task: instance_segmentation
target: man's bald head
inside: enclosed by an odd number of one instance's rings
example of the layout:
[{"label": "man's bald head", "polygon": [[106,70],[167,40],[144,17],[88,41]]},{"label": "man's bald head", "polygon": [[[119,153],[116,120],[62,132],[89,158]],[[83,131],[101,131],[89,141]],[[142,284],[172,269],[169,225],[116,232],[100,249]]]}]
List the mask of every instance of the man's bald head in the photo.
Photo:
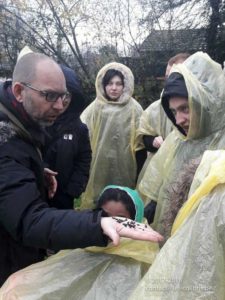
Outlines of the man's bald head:
[{"label": "man's bald head", "polygon": [[[41,126],[47,126],[52,125],[56,118],[65,111],[66,107],[64,104],[65,95],[67,94],[66,84],[64,75],[59,65],[52,59],[42,54],[36,53],[28,53],[19,59],[14,69],[12,91],[17,101],[21,103],[24,109],[31,118]],[[53,102],[48,96],[53,94],[57,96]]]},{"label": "man's bald head", "polygon": [[14,69],[13,76],[13,84],[16,82],[23,82],[30,83],[34,81],[36,77],[36,73],[37,67],[40,62],[45,62],[49,64],[49,63],[53,65],[61,71],[60,67],[58,65],[54,60],[47,56],[43,54],[39,53],[28,53],[20,58],[16,64]]}]

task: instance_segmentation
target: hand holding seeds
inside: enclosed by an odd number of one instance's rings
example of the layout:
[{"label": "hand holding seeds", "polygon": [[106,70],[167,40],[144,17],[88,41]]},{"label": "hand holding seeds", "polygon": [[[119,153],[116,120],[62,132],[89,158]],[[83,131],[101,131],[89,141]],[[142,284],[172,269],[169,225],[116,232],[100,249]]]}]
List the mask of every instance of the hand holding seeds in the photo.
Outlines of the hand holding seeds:
[{"label": "hand holding seeds", "polygon": [[124,237],[133,239],[138,240],[142,240],[155,242],[159,242],[163,240],[163,237],[149,226],[145,224],[139,223],[129,219],[120,217],[103,217],[101,220],[101,225],[104,233],[109,236],[109,237],[113,242],[113,244],[117,246],[119,242],[120,237]]}]

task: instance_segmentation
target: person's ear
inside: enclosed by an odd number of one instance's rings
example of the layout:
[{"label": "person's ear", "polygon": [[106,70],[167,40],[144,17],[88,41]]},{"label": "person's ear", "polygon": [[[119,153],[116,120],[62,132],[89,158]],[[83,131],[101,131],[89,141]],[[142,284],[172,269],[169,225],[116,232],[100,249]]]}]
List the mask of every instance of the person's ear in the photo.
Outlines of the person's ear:
[{"label": "person's ear", "polygon": [[24,86],[19,82],[15,82],[12,87],[12,91],[17,101],[21,103],[23,102],[24,90]]}]

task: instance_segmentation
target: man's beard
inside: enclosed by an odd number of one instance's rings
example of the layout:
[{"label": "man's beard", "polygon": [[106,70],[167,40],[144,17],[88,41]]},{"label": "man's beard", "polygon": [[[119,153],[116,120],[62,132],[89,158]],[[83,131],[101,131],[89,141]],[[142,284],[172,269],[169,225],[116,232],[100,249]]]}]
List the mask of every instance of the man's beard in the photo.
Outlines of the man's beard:
[{"label": "man's beard", "polygon": [[43,128],[48,127],[52,125],[53,125],[54,121],[47,121],[41,120],[35,119],[37,120],[33,119],[36,123],[38,123],[39,126]]},{"label": "man's beard", "polygon": [[31,119],[42,128],[51,126],[52,124],[53,126],[54,121],[50,121],[43,119],[41,119],[35,116],[34,113],[35,110],[32,99],[31,97],[28,97],[27,101],[24,101],[23,104],[24,109]]}]

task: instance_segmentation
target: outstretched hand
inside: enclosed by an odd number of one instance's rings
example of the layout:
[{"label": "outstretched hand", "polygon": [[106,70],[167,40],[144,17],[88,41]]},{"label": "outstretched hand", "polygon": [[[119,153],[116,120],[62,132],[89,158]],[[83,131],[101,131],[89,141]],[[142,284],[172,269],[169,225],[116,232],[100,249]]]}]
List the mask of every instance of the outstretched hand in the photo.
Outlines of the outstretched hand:
[{"label": "outstretched hand", "polygon": [[119,245],[119,243],[120,237],[124,237],[133,239],[138,240],[150,241],[155,242],[159,242],[163,240],[163,237],[149,226],[145,224],[139,223],[130,219],[119,217],[104,217],[102,218],[101,219],[101,224],[104,234],[106,234],[112,241],[115,246]]}]

